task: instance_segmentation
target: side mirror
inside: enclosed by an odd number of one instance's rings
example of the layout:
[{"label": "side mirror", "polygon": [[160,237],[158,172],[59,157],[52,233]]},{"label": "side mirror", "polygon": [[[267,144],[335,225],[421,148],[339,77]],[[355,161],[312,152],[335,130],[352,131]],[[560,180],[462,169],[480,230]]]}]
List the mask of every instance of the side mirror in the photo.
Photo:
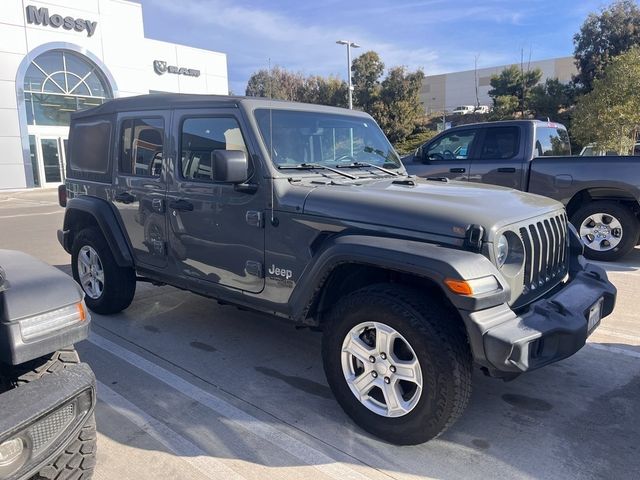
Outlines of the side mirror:
[{"label": "side mirror", "polygon": [[214,175],[214,180],[220,182],[238,184],[246,181],[248,174],[248,160],[245,152],[238,150],[215,150],[213,153]]}]

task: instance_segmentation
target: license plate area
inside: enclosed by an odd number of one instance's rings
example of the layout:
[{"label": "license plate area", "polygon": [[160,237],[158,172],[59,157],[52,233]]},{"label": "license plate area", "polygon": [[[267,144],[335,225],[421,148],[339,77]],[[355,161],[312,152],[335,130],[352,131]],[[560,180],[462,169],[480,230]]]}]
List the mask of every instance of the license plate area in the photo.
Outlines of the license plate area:
[{"label": "license plate area", "polygon": [[588,313],[588,333],[590,334],[599,324],[602,317],[602,309],[604,301],[604,298],[601,298],[591,306]]}]

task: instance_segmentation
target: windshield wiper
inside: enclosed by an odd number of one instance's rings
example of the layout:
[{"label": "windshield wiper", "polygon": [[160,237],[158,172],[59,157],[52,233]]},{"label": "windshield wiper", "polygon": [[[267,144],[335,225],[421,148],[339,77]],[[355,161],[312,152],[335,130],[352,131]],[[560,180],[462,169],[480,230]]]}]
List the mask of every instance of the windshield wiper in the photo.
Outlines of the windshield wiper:
[{"label": "windshield wiper", "polygon": [[290,169],[305,170],[312,170],[317,169],[328,170],[353,180],[358,178],[355,176],[324,165],[312,163],[302,163],[297,165],[278,165],[277,169],[284,170]]},{"label": "windshield wiper", "polygon": [[398,173],[379,166],[377,165],[365,162],[352,162],[354,163],[343,165],[338,165],[337,168],[353,168],[368,167],[373,168],[393,176],[398,176]]}]

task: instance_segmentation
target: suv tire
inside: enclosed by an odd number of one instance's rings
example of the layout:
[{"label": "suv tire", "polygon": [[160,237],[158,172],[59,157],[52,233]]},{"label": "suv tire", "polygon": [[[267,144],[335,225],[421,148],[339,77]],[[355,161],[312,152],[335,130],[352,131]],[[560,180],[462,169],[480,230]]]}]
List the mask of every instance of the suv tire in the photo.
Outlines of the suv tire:
[{"label": "suv tire", "polygon": [[[342,298],[331,311],[324,329],[322,349],[324,367],[328,382],[338,402],[349,416],[363,429],[390,443],[401,445],[412,445],[425,442],[440,435],[461,416],[470,398],[471,388],[472,359],[466,336],[455,314],[435,298],[430,298],[422,292],[399,285],[379,284],[358,290]],[[372,349],[361,352],[359,356],[350,354],[352,347],[347,340],[356,338]],[[400,409],[393,413],[387,398],[395,396],[393,392],[399,392],[397,405],[403,404],[406,410]],[[358,397],[353,385],[361,385],[368,380],[375,385],[366,393],[368,386],[359,391],[363,396]],[[383,346],[387,338],[396,338],[386,344],[392,352],[379,352],[378,337]],[[418,379],[411,382],[404,381],[409,371],[403,365],[414,365],[410,378]],[[361,326],[374,324],[372,328],[361,330]],[[419,398],[414,397],[420,384]],[[370,332],[375,329],[373,340]]]},{"label": "suv tire", "polygon": [[[76,440],[70,443],[60,455],[50,464],[43,467],[31,480],[59,480],[71,478],[82,480],[89,480],[92,476],[96,461],[97,432],[94,412],[87,419],[78,433]],[[79,357],[73,346],[58,351],[48,356],[42,357],[11,368],[12,384],[19,386],[37,380],[48,374],[60,371],[68,366],[80,363]]]},{"label": "suv tire", "polygon": [[[631,210],[622,204],[611,201],[596,201],[584,205],[572,215],[571,221],[585,245],[584,256],[590,259],[600,261],[615,261],[627,254],[635,247],[638,241],[640,227],[638,219]],[[595,229],[604,228],[604,234],[611,232],[608,241],[604,236],[602,241],[594,240],[593,244],[601,245],[610,240],[617,243],[611,248],[602,245],[599,250],[589,246],[590,242],[584,237]],[[620,234],[618,238],[614,234],[617,227],[620,227]]]},{"label": "suv tire", "polygon": [[131,303],[135,294],[136,284],[135,270],[131,268],[118,266],[108,245],[102,234],[95,228],[91,227],[80,231],[74,240],[72,247],[72,257],[71,261],[73,276],[85,293],[85,303],[93,311],[100,314],[110,314],[117,313],[127,308]]}]

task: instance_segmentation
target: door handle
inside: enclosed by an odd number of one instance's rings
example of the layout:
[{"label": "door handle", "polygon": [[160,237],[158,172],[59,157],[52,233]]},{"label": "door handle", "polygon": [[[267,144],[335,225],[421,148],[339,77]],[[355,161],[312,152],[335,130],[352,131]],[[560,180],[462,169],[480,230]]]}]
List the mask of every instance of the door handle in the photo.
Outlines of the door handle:
[{"label": "door handle", "polygon": [[464,173],[466,172],[466,168],[450,168],[449,172],[452,173]]},{"label": "door handle", "polygon": [[193,211],[194,209],[194,205],[190,202],[186,200],[180,199],[178,200],[174,200],[169,202],[169,207],[174,210],[187,211]]},{"label": "door handle", "polygon": [[135,196],[131,194],[128,192],[123,192],[115,195],[114,200],[117,202],[127,204],[133,203],[135,200]]},{"label": "door handle", "polygon": [[516,171],[517,170],[513,167],[501,167],[503,168],[499,168],[496,170],[500,173],[515,173]]}]

